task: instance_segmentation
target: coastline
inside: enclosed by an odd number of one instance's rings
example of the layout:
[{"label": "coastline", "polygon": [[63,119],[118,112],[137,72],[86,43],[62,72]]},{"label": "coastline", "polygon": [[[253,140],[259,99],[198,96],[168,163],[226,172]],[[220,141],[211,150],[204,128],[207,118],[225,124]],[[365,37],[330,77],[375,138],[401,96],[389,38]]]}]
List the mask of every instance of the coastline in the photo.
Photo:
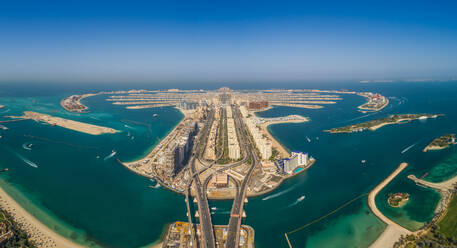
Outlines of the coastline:
[{"label": "coastline", "polygon": [[304,117],[303,116],[303,120],[294,120],[276,121],[272,121],[264,123],[260,125],[262,130],[272,142],[272,147],[276,149],[279,153],[282,158],[285,158],[290,156],[290,152],[276,139],[275,139],[271,133],[268,128],[269,126],[277,124],[292,123],[299,123],[308,122],[309,120],[308,118]]},{"label": "coastline", "polygon": [[[277,124],[292,123],[298,123],[309,122],[309,118],[301,116],[303,118],[300,120],[290,120],[272,121],[268,121],[260,125],[260,126],[262,130],[272,142],[272,147],[276,148],[282,158],[290,157],[290,152],[276,139],[274,137],[268,129],[269,126]],[[251,112],[257,117],[259,117],[256,113],[267,111],[274,108],[273,106],[268,106],[267,108],[260,110],[255,110]]]},{"label": "coastline", "polygon": [[4,210],[8,212],[23,230],[27,232],[30,236],[30,240],[32,240],[37,247],[41,247],[46,248],[50,247],[75,248],[82,248],[86,246],[78,244],[62,236],[51,229],[42,223],[38,220],[15,201],[12,197],[8,195],[4,189],[0,187],[0,207]]},{"label": "coastline", "polygon": [[368,205],[375,216],[382,221],[387,224],[387,226],[383,233],[378,238],[369,248],[375,248],[392,247],[394,243],[398,241],[401,236],[413,233],[400,225],[394,222],[388,218],[377,208],[376,204],[375,199],[378,193],[409,165],[406,163],[401,163],[392,173],[379,184],[369,193],[367,201],[368,201]]}]

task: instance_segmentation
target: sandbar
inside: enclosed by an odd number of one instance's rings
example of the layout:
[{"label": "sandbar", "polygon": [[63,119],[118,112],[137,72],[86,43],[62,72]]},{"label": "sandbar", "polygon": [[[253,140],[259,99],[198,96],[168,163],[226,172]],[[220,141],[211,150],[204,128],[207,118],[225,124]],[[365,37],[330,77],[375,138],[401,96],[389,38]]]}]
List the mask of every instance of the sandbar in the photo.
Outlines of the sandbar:
[{"label": "sandbar", "polygon": [[72,130],[93,135],[98,135],[106,133],[116,133],[120,131],[111,128],[80,122],[62,118],[40,113],[29,111],[24,111],[24,116],[8,116],[9,118],[22,119],[30,119],[34,120],[38,122],[44,122],[54,126],[58,126]]}]

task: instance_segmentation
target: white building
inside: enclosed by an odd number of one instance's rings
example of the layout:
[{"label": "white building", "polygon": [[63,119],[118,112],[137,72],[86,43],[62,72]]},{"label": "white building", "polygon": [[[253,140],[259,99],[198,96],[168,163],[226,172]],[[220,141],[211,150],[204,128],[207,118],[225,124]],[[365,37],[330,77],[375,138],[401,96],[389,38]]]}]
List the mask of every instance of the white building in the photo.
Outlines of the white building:
[{"label": "white building", "polygon": [[239,159],[240,157],[240,149],[238,141],[237,136],[236,130],[231,108],[232,107],[228,106],[226,107],[227,123],[227,132],[228,142],[229,158],[235,160]]},{"label": "white building", "polygon": [[303,152],[295,151],[291,153],[291,157],[283,160],[284,169],[284,173],[285,172],[289,174],[293,172],[297,167],[301,166],[305,166],[307,165],[309,160],[308,158],[308,154]]},{"label": "white building", "polygon": [[293,151],[291,154],[292,157],[297,157],[298,161],[298,165],[301,166],[306,166],[308,163],[309,158],[308,157],[308,153],[306,153],[298,151]]},{"label": "white building", "polygon": [[[253,118],[244,118],[244,120],[248,129],[252,136],[256,146],[260,153],[263,160],[266,160],[270,158],[272,154],[272,146],[271,142],[267,139],[260,129],[260,127],[259,129],[255,123],[254,124]],[[239,108],[241,109],[245,108],[243,106]]]}]

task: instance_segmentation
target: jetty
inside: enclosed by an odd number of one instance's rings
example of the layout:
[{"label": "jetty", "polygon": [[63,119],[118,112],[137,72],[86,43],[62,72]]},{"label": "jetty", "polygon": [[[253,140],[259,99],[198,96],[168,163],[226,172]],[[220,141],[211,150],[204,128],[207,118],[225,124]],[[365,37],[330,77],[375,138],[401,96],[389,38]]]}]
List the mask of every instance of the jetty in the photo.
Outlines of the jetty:
[{"label": "jetty", "polygon": [[439,191],[448,191],[453,189],[455,184],[457,184],[457,176],[445,181],[437,183],[426,181],[422,179],[417,178],[415,175],[409,175],[408,178],[412,180],[417,184],[427,187],[435,189]]}]

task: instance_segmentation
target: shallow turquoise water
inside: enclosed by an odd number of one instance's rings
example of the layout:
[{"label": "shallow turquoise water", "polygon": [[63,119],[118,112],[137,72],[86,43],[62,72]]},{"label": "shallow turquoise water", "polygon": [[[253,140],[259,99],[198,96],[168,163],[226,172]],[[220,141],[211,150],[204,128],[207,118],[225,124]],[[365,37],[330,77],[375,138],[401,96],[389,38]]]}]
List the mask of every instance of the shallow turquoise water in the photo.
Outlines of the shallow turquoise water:
[{"label": "shallow turquoise water", "polygon": [[[278,189],[268,195],[250,199],[246,207],[247,218],[243,222],[256,228],[256,245],[261,248],[287,247],[283,234],[317,219],[359,195],[368,192],[394,170],[404,160],[411,165],[380,193],[376,200],[381,210],[389,217],[408,228],[415,229],[431,218],[439,198],[438,193],[417,186],[405,177],[409,174],[421,175],[429,171],[427,179],[441,181],[457,173],[455,147],[443,151],[423,153],[422,148],[435,137],[447,133],[455,133],[457,113],[452,107],[456,105],[457,86],[449,83],[423,84],[405,84],[349,85],[344,88],[372,90],[391,97],[391,105],[380,113],[364,115],[355,108],[365,100],[358,96],[344,96],[344,101],[320,110],[311,110],[280,107],[258,114],[267,117],[295,114],[311,117],[310,123],[280,124],[269,127],[271,131],[288,149],[307,151],[318,160],[312,168],[287,181]],[[0,184],[30,211],[47,224],[67,236],[94,246],[115,247],[137,247],[146,245],[159,239],[166,225],[177,220],[186,221],[184,197],[163,189],[154,190],[147,187],[151,181],[135,175],[116,163],[114,159],[132,160],[145,154],[178,123],[183,116],[173,108],[141,110],[127,110],[122,107],[110,105],[100,96],[89,98],[84,102],[91,108],[90,114],[74,114],[63,111],[58,104],[62,95],[27,97],[17,97],[10,95],[0,100],[8,108],[0,110],[0,115],[19,115],[24,110],[32,110],[119,129],[121,134],[93,136],[29,121],[7,123],[9,130],[0,130],[0,167],[10,167],[10,172],[0,175]],[[368,211],[365,196],[324,220],[291,235],[293,247],[367,247],[382,231],[385,225]],[[350,134],[327,134],[322,130],[385,116],[394,113],[423,113],[446,113],[444,118],[384,127],[376,131]],[[213,216],[214,224],[227,224],[231,205],[231,201],[212,201],[209,205],[218,207]],[[384,200],[390,192],[408,192],[411,196],[410,202],[400,209],[391,209]],[[34,143],[31,151],[22,148],[24,143]],[[108,158],[113,149],[118,153],[113,158]],[[37,164],[38,168],[31,167],[26,161]],[[306,135],[312,139],[310,143],[305,140]],[[159,117],[153,118],[152,113],[158,113]],[[306,196],[303,201],[296,201],[302,196]],[[413,144],[410,150],[400,153]]]}]

